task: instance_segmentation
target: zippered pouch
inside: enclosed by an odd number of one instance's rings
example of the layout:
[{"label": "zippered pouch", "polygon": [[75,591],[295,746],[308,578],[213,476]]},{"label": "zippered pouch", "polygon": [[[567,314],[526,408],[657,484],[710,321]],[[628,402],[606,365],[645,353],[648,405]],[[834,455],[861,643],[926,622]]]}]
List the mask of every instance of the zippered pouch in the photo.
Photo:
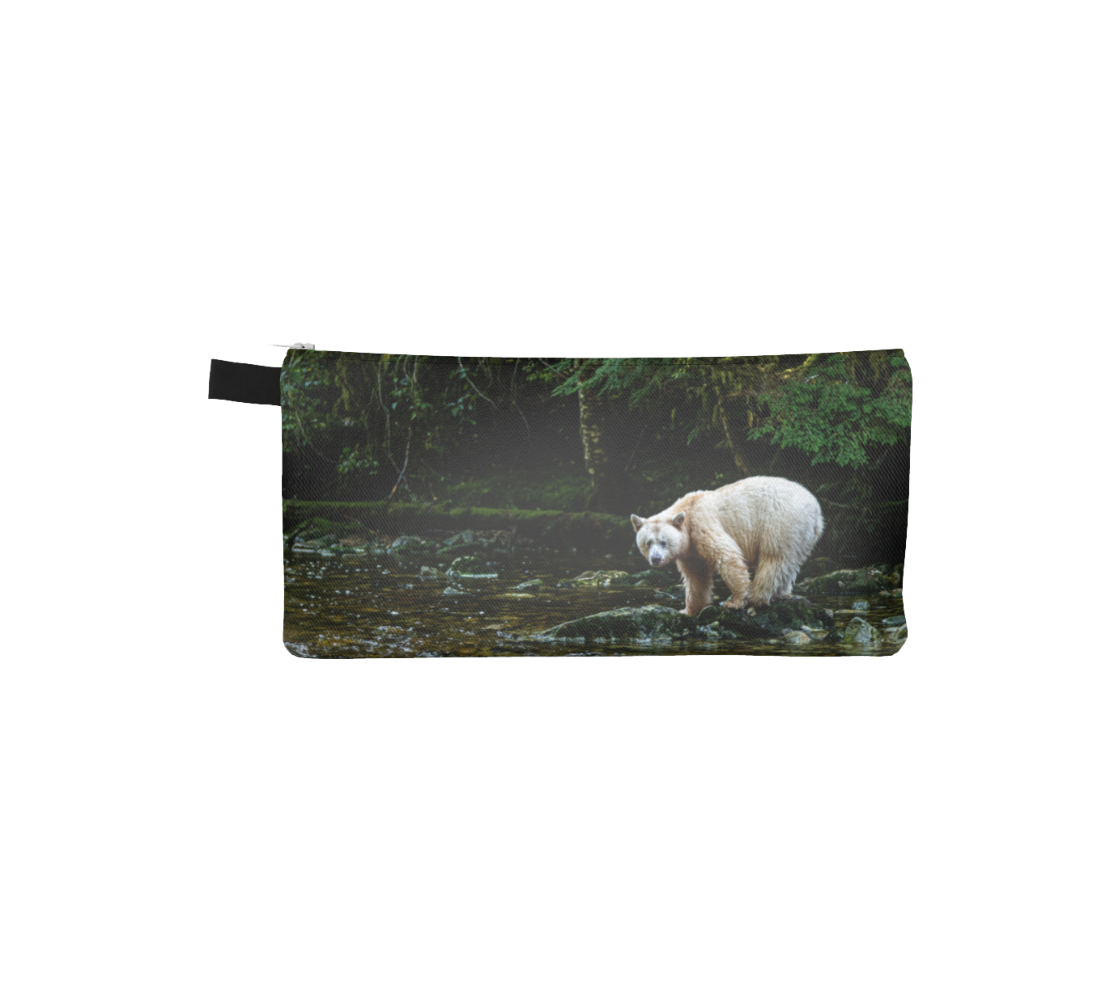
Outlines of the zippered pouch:
[{"label": "zippered pouch", "polygon": [[214,361],[210,397],[281,405],[283,446],[284,643],[293,655],[312,658],[407,656],[696,654],[891,655],[908,638],[902,595],[907,520],[912,381],[902,350],[717,358],[530,359],[414,356],[331,352],[296,344],[279,369]]}]

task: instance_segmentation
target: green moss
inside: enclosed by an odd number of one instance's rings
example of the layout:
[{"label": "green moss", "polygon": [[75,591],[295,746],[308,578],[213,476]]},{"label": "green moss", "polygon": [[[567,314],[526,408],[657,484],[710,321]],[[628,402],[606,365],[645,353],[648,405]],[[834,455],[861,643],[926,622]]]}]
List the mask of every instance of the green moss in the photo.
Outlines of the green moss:
[{"label": "green moss", "polygon": [[891,572],[890,567],[881,566],[857,569],[842,569],[815,578],[799,581],[795,589],[806,594],[841,596],[850,596],[874,594],[897,585],[900,577],[900,571]]},{"label": "green moss", "polygon": [[473,476],[468,480],[446,488],[446,497],[456,506],[478,505],[493,509],[524,509],[542,508],[552,510],[583,510],[587,507],[591,492],[591,483],[584,474],[558,475],[554,468],[509,470],[499,475],[485,477]]}]

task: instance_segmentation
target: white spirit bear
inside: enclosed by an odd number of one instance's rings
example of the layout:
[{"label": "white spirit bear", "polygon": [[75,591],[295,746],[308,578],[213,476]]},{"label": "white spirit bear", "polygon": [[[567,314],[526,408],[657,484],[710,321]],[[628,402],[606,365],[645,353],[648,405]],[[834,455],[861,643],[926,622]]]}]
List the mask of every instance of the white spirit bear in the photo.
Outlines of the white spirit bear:
[{"label": "white spirit bear", "polygon": [[711,602],[714,572],[718,572],[732,592],[724,607],[767,606],[772,598],[789,599],[798,573],[823,531],[824,523],[819,502],[805,487],[783,478],[757,476],[744,479],[712,491],[691,492],[662,512],[646,519],[631,515],[639,549],[654,568],[675,561],[686,586],[686,613],[695,617]]}]

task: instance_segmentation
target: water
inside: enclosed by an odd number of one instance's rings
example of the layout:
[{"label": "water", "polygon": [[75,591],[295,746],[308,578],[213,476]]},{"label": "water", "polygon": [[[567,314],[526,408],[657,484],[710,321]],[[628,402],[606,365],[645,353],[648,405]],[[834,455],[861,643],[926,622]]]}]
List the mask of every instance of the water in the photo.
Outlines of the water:
[{"label": "water", "polygon": [[[659,604],[679,608],[684,604],[656,594],[656,588],[557,588],[555,584],[588,570],[619,569],[635,572],[648,568],[636,552],[628,559],[592,558],[571,553],[529,552],[508,560],[498,580],[419,579],[415,569],[400,570],[389,556],[344,555],[328,556],[297,551],[285,554],[285,644],[295,656],[315,658],[450,656],[676,655],[696,653],[799,656],[888,655],[899,647],[885,643],[879,651],[859,651],[832,642],[792,646],[781,641],[738,639],[586,642],[538,640],[532,635],[565,621],[620,607]],[[814,597],[814,603],[834,609],[840,629],[856,613],[879,628],[884,617],[902,614],[901,598]],[[540,577],[545,585],[525,597],[509,593],[519,582]],[[850,607],[855,600],[869,600],[870,611],[853,612]],[[465,596],[444,596],[448,585],[467,592]],[[716,598],[726,596],[717,583]]]}]

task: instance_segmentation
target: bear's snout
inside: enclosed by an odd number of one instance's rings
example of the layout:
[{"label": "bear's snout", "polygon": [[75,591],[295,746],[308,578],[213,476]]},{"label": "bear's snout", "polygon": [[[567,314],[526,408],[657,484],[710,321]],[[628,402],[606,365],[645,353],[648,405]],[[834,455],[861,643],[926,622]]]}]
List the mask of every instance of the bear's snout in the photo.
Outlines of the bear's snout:
[{"label": "bear's snout", "polygon": [[649,560],[652,566],[656,567],[660,567],[665,561],[664,557],[659,554],[651,553]]}]

